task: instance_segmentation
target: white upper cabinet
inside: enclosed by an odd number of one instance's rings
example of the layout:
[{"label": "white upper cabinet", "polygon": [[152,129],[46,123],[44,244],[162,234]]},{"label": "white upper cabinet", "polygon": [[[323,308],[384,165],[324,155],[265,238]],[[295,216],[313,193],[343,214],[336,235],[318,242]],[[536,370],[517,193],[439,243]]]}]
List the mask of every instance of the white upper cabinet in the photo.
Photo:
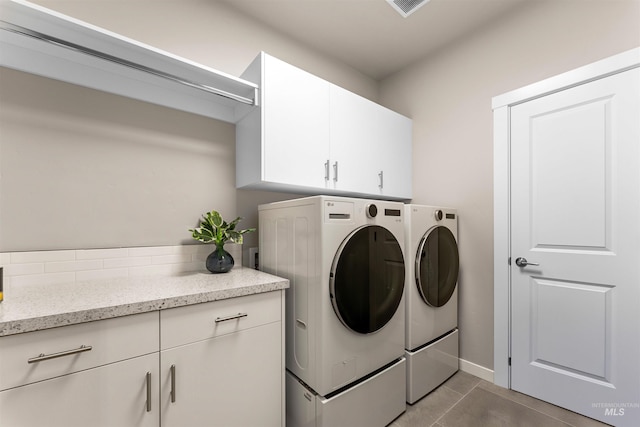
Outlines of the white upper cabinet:
[{"label": "white upper cabinet", "polygon": [[247,69],[241,77],[260,86],[260,108],[253,111],[237,123],[236,136],[237,187],[309,194],[334,194],[364,196],[376,198],[406,200],[411,198],[411,120],[373,102],[262,52]]},{"label": "white upper cabinet", "polygon": [[412,195],[411,178],[411,139],[412,121],[408,118],[335,85],[331,85],[330,115],[331,129],[330,147],[332,162],[338,162],[337,176],[333,176],[333,188],[337,190],[354,191],[377,197],[386,198],[411,199]]},{"label": "white upper cabinet", "polygon": [[0,5],[0,66],[6,67],[159,105],[234,123],[248,112],[254,109],[257,86],[251,83],[133,40],[23,0],[1,0]]},{"label": "white upper cabinet", "polygon": [[325,163],[329,160],[329,83],[319,78],[265,54],[260,54],[241,76],[260,85],[260,108],[253,111],[237,124],[236,139],[237,187],[258,185],[263,188],[267,185],[274,189],[285,190],[287,186],[298,188],[302,187],[323,188],[327,184]]}]

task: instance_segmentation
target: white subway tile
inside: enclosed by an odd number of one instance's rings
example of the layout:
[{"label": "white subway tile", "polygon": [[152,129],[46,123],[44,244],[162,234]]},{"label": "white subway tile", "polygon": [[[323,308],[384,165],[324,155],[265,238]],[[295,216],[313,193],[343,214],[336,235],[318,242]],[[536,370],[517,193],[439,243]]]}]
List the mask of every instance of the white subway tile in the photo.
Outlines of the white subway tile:
[{"label": "white subway tile", "polygon": [[75,260],[75,250],[63,250],[59,251],[45,251],[23,252],[11,252],[11,263],[21,263],[42,262],[71,261]]},{"label": "white subway tile", "polygon": [[128,268],[118,268],[116,269],[108,269],[92,270],[82,271],[76,272],[76,281],[96,280],[103,279],[121,278],[128,277]]},{"label": "white subway tile", "polygon": [[13,276],[35,274],[41,274],[45,272],[45,263],[27,263],[25,264],[11,264],[4,266],[4,272],[5,276]]},{"label": "white subway tile", "polygon": [[177,264],[176,267],[180,272],[203,271],[208,271],[206,270],[206,266],[204,263],[200,262],[191,262],[189,263]]},{"label": "white subway tile", "polygon": [[208,254],[212,252],[216,249],[215,245],[211,244],[203,244],[196,246],[197,249],[197,253],[206,254]]},{"label": "white subway tile", "polygon": [[45,263],[45,271],[48,273],[73,271],[94,270],[103,268],[103,261],[100,259],[96,260],[69,261],[59,262],[49,262]]},{"label": "white subway tile", "polygon": [[104,269],[113,268],[118,268],[139,266],[152,265],[152,256],[142,256],[140,257],[114,258],[104,260]]},{"label": "white subway tile", "polygon": [[176,254],[172,255],[152,256],[152,264],[156,265],[173,264],[183,263],[187,262],[191,262],[191,255],[187,254]]},{"label": "white subway tile", "polygon": [[233,257],[236,264],[241,265],[242,259],[242,255],[243,245],[237,244],[228,244],[230,245],[225,245],[225,249]]},{"label": "white subway tile", "polygon": [[6,266],[6,265],[10,264],[11,255],[7,252],[3,253],[0,253],[0,266]]},{"label": "white subway tile", "polygon": [[173,253],[180,254],[193,254],[197,253],[202,250],[208,250],[210,251],[216,247],[210,245],[196,244],[191,245],[184,245],[176,246]]},{"label": "white subway tile", "polygon": [[50,273],[19,276],[12,276],[12,286],[41,285],[50,285],[62,283],[69,283],[75,281],[75,272],[62,272],[60,273]]},{"label": "white subway tile", "polygon": [[193,254],[192,257],[192,262],[202,262],[202,263],[206,262],[206,260],[209,254]]},{"label": "white subway tile", "polygon": [[151,256],[170,255],[174,253],[174,246],[157,246],[155,247],[136,247],[128,248],[128,253],[130,257],[137,256]]},{"label": "white subway tile", "polygon": [[109,249],[99,249],[77,250],[76,253],[76,259],[79,260],[102,259],[120,258],[128,256],[128,248],[111,248]]},{"label": "white subway tile", "polygon": [[136,267],[129,267],[129,277],[150,276],[164,276],[174,274],[180,271],[175,267],[179,264],[167,264],[163,265],[156,265]]}]

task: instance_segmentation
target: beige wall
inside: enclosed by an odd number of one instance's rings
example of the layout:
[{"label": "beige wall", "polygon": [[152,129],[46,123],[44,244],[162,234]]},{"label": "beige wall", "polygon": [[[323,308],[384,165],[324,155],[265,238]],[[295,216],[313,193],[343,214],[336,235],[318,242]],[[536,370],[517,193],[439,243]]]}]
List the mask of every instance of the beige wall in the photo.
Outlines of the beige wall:
[{"label": "beige wall", "polygon": [[639,1],[535,0],[467,38],[449,46],[436,54],[381,82],[380,99],[382,103],[414,119],[413,170],[414,203],[450,206],[459,208],[459,240],[461,260],[459,325],[461,333],[461,358],[490,369],[493,365],[493,224],[492,97],[640,45],[640,5]]},{"label": "beige wall", "polygon": [[358,71],[339,62],[320,54],[244,15],[215,0],[165,0],[161,1],[139,0],[31,0],[35,3],[152,46],[189,59],[238,77],[261,50],[371,99],[376,100],[379,92],[377,82]]},{"label": "beige wall", "polygon": [[[11,251],[169,245],[192,243],[187,229],[196,226],[201,213],[216,208],[226,217],[243,216],[242,228],[257,226],[257,204],[296,196],[262,192],[235,191],[235,127],[229,124],[22,73],[0,68],[0,247],[0,251]],[[371,99],[377,99],[378,82],[342,64],[308,49],[296,42],[213,1],[85,0],[81,1],[35,0],[40,5],[233,75],[239,75],[261,49]],[[247,235],[245,247],[257,246],[257,233]]]},{"label": "beige wall", "polygon": [[[369,98],[376,100],[414,118],[414,202],[458,207],[460,213],[459,238],[462,261],[460,303],[461,357],[490,369],[493,365],[492,184],[492,124],[491,97],[639,45],[639,1],[617,0],[536,0],[469,37],[383,81],[380,85],[360,73],[308,49],[270,29],[212,1],[85,0],[81,1],[38,0],[37,3],[237,76],[261,49]],[[281,194],[238,190],[234,188],[234,147],[233,126],[170,110],[3,70],[0,78],[0,251],[175,244],[189,238],[182,229],[193,226],[203,211],[214,207],[227,216],[244,215],[243,227],[257,225],[256,204],[294,196]],[[246,246],[258,245],[255,234],[249,235]],[[22,98],[16,90],[27,91],[42,88]]]}]

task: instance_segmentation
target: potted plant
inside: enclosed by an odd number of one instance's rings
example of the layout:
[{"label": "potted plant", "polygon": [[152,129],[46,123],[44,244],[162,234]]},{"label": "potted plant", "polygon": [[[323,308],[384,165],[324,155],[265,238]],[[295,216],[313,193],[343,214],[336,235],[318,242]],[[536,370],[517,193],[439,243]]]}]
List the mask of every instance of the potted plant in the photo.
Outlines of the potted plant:
[{"label": "potted plant", "polygon": [[234,264],[233,258],[224,248],[224,244],[228,241],[235,243],[242,244],[243,240],[243,234],[256,230],[252,228],[241,230],[236,230],[236,226],[242,218],[238,217],[229,223],[223,220],[219,212],[214,210],[204,214],[199,228],[189,229],[194,239],[207,244],[214,243],[217,248],[207,257],[206,264],[206,268],[213,273],[224,273],[230,271]]}]

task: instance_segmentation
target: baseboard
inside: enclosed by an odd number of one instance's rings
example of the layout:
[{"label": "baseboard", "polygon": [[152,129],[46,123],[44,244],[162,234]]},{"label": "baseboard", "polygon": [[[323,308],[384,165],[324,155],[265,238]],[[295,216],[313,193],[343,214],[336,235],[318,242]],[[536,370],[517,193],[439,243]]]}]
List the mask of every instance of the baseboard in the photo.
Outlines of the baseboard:
[{"label": "baseboard", "polygon": [[463,359],[459,359],[459,367],[461,371],[465,372],[485,380],[492,383],[494,382],[494,371]]}]

